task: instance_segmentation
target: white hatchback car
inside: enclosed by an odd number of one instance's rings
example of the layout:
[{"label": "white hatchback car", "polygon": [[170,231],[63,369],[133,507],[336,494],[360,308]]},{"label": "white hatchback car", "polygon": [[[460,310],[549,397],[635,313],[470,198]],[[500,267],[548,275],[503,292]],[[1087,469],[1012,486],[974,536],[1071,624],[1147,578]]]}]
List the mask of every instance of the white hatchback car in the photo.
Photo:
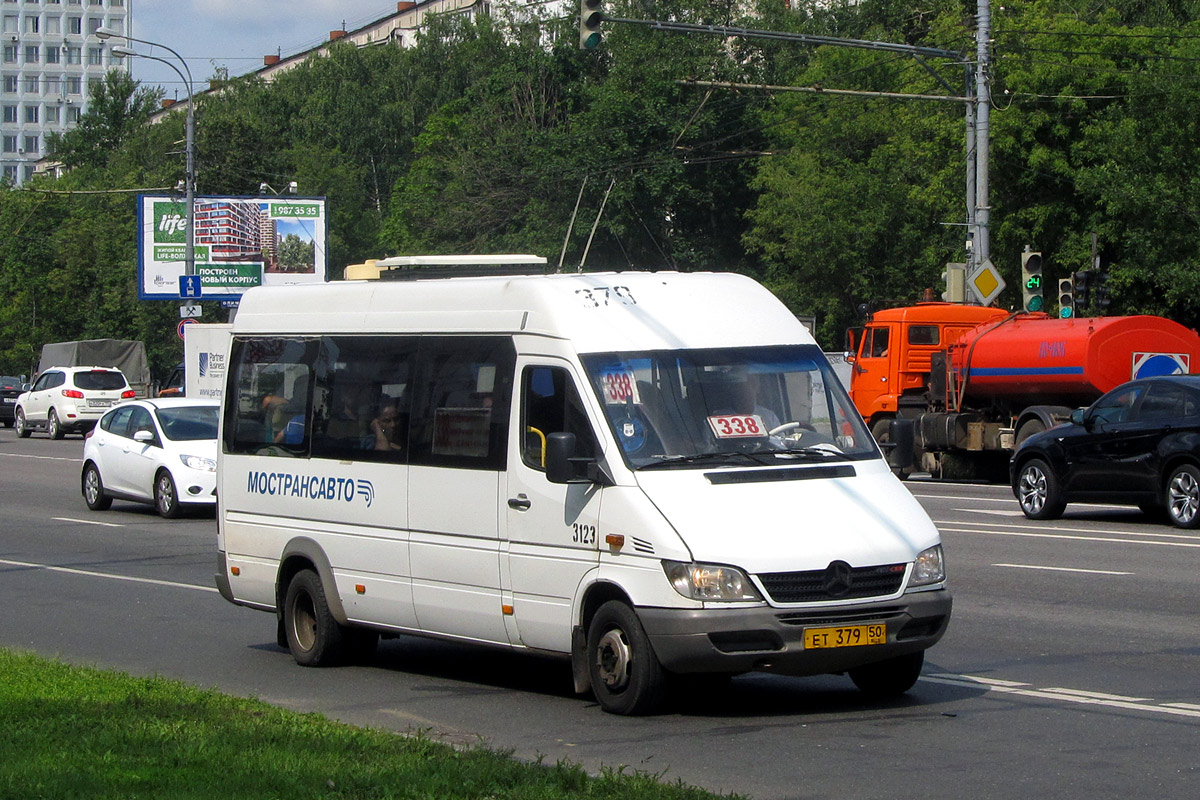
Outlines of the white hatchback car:
[{"label": "white hatchback car", "polygon": [[78,366],[74,367],[52,367],[43,371],[37,378],[30,389],[16,399],[15,418],[16,434],[22,438],[28,438],[34,429],[45,429],[52,439],[61,439],[66,432],[86,433],[94,427],[102,414],[116,403],[134,397],[135,393],[120,370],[112,367]]},{"label": "white hatchback car", "polygon": [[219,401],[182,398],[157,398],[122,403],[108,411],[85,440],[81,478],[82,495],[91,510],[107,510],[114,498],[152,504],[163,518],[178,517],[185,506],[215,505],[215,479]]}]

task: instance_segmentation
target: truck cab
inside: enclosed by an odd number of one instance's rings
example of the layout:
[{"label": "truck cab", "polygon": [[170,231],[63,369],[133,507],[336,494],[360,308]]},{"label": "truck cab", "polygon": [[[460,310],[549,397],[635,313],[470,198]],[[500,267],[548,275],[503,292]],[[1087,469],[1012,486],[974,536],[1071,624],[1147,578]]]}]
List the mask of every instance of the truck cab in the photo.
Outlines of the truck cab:
[{"label": "truck cab", "polygon": [[933,354],[946,348],[963,334],[982,324],[1004,319],[1009,313],[1001,309],[940,302],[928,302],[906,307],[876,311],[865,326],[848,330],[848,360],[852,365],[850,395],[856,407],[878,437],[890,419],[902,415],[901,408],[911,405],[919,411],[928,407],[926,397]]}]

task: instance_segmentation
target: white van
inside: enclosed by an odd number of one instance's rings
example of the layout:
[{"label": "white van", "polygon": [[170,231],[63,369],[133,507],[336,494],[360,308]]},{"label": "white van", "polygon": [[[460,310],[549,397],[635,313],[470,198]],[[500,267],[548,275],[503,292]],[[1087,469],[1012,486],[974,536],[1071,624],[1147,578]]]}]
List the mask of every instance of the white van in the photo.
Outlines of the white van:
[{"label": "white van", "polygon": [[845,673],[864,691],[882,697],[906,692],[919,677],[924,651],[943,636],[951,611],[939,534],[922,508],[897,480],[810,333],[767,289],[739,274],[624,273],[421,279],[416,271],[405,280],[251,289],[235,317],[219,454],[219,590],[231,602],[277,614],[279,643],[302,665],[323,665],[372,652],[380,635],[419,634],[570,657],[578,692],[592,691],[605,711],[644,714],[657,708],[667,682],[682,674],[728,675],[758,670],[797,675]]}]

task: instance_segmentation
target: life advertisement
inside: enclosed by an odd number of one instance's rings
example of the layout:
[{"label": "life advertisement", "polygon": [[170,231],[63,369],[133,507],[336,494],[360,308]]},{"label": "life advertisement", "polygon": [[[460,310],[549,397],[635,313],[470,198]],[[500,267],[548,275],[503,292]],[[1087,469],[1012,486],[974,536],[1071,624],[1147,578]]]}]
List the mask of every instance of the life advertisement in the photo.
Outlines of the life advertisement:
[{"label": "life advertisement", "polygon": [[[251,287],[262,285],[275,286],[326,282],[328,273],[326,240],[327,222],[325,198],[217,196],[203,196],[194,199],[194,252],[195,274],[200,276],[203,299],[236,300]],[[186,274],[187,209],[184,199],[175,195],[138,195],[138,257],[139,299],[179,300],[181,277]]]}]

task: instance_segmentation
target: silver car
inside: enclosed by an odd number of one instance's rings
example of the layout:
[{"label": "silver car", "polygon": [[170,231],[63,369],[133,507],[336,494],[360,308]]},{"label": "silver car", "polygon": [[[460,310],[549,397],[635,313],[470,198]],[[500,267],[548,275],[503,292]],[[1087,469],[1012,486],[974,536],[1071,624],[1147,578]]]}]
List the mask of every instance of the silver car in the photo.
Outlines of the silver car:
[{"label": "silver car", "polygon": [[95,426],[101,415],[116,403],[134,398],[135,393],[120,370],[112,367],[80,366],[76,367],[52,367],[40,373],[30,389],[16,399],[15,416],[16,434],[23,439],[29,437],[33,430],[45,430],[52,439],[61,439],[68,432],[85,434]]}]

